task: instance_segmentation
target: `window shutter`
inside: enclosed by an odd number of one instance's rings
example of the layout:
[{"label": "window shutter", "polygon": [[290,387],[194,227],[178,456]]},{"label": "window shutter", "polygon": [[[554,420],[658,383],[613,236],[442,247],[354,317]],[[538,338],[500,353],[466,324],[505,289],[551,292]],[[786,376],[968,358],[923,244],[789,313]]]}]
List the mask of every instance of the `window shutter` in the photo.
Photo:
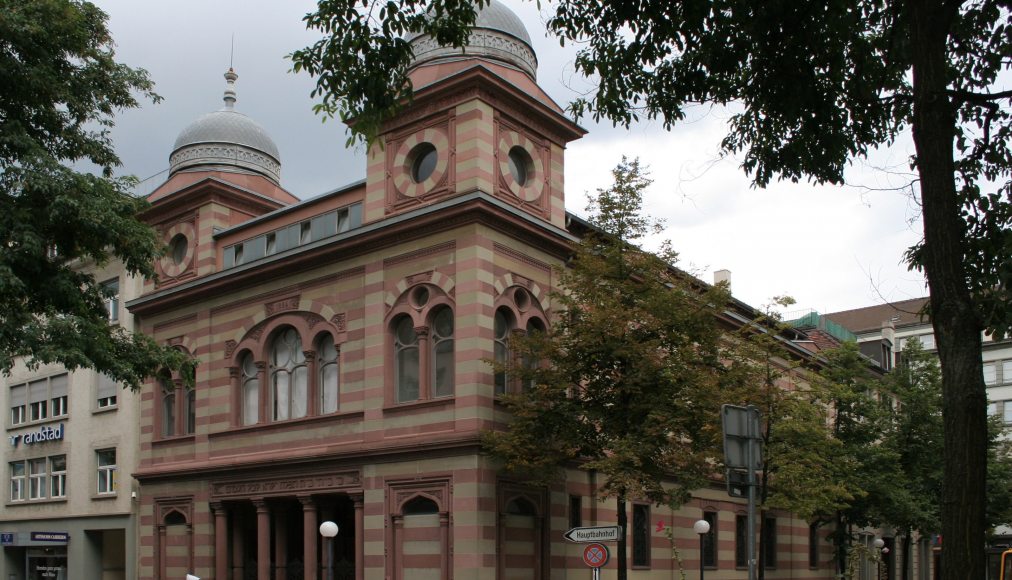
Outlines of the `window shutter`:
[{"label": "window shutter", "polygon": [[62,374],[50,378],[50,397],[55,398],[65,396],[68,394],[68,374]]},{"label": "window shutter", "polygon": [[117,385],[111,378],[104,374],[100,373],[99,376],[97,391],[97,398],[102,399],[114,396],[117,394]]}]

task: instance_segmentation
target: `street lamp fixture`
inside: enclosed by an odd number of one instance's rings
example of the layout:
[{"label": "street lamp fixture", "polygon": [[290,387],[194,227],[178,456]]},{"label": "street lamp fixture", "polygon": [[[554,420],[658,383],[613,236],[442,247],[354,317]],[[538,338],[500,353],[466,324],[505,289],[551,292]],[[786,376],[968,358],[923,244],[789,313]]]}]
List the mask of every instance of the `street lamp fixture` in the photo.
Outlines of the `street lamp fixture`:
[{"label": "street lamp fixture", "polygon": [[704,567],[705,557],[704,553],[705,543],[705,538],[711,528],[710,523],[704,519],[699,519],[693,525],[693,531],[699,535],[699,572],[700,570],[699,579],[704,580]]},{"label": "street lamp fixture", "polygon": [[338,525],[332,521],[325,521],[319,526],[319,531],[322,537],[325,538],[327,545],[327,580],[333,580],[334,576],[333,575],[333,540],[338,533]]}]

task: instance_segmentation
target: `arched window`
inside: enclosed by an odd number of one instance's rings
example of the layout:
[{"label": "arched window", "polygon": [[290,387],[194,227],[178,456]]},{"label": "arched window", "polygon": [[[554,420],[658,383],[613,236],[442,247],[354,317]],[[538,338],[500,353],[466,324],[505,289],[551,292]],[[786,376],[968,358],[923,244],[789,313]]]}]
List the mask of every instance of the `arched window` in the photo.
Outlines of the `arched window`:
[{"label": "arched window", "polygon": [[305,417],[307,411],[308,389],[308,372],[300,336],[294,328],[286,328],[275,337],[271,345],[270,352],[271,394],[274,420],[282,420]]},{"label": "arched window", "polygon": [[[528,321],[526,329],[527,336],[535,337],[540,334],[544,333],[546,329],[544,323],[539,319],[533,318]],[[540,362],[529,355],[526,355],[523,361],[524,367],[528,369],[533,369],[537,367]],[[527,379],[522,386],[524,390],[531,389],[534,385],[534,379]]]},{"label": "arched window", "polygon": [[184,427],[185,433],[191,434],[195,433],[196,427],[195,423],[196,409],[196,389],[189,389],[186,393],[185,406],[184,411],[185,423]]},{"label": "arched window", "polygon": [[449,396],[453,394],[454,386],[454,320],[453,311],[449,308],[444,307],[439,309],[433,318],[431,335],[432,339],[432,397],[438,397]]},{"label": "arched window", "polygon": [[[509,313],[504,309],[500,309],[496,311],[494,319],[494,359],[497,364],[502,365],[508,364],[510,359],[509,340],[511,330],[513,325]],[[495,371],[494,382],[495,394],[504,394],[507,389],[508,376],[505,369],[499,369]]]},{"label": "arched window", "polygon": [[162,390],[162,435],[165,437],[171,437],[176,435],[176,402],[177,398],[175,385],[170,377],[163,377],[159,379]]},{"label": "arched window", "polygon": [[396,403],[418,400],[419,396],[419,340],[410,317],[404,316],[396,321],[394,328],[394,348],[395,370]]},{"label": "arched window", "polygon": [[421,515],[438,514],[439,510],[437,505],[432,499],[422,496],[417,496],[405,503],[402,509],[402,514],[406,516],[415,515]]},{"label": "arched window", "polygon": [[326,334],[319,340],[317,349],[318,357],[318,373],[319,407],[321,414],[335,413],[339,406],[339,354],[332,335]]},{"label": "arched window", "polygon": [[251,425],[257,423],[259,419],[259,396],[260,388],[257,368],[251,353],[246,352],[242,358],[241,367],[242,424],[245,425]]}]

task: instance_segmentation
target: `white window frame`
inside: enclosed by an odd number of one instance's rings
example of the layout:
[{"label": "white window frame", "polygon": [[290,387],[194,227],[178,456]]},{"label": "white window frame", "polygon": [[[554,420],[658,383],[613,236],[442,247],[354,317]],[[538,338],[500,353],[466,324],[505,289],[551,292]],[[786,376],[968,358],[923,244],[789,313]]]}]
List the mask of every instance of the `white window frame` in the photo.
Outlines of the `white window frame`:
[{"label": "white window frame", "polygon": [[[982,367],[985,385],[989,387],[994,386],[999,384],[998,370],[999,366],[998,361],[992,361],[983,363]],[[988,369],[991,369],[990,380],[989,379]]]},{"label": "white window frame", "polygon": [[[62,498],[66,498],[66,479],[67,475],[66,462],[66,455],[49,456],[50,482],[50,497],[54,499]],[[53,461],[60,458],[63,460],[63,470],[57,470]]]},{"label": "white window frame", "polygon": [[[116,494],[116,473],[117,469],[116,462],[116,448],[102,449],[96,451],[97,479],[97,485],[96,489],[98,495],[112,495]],[[103,463],[103,454],[111,452],[113,460],[112,463]]]},{"label": "white window frame", "polygon": [[120,290],[119,277],[102,282],[100,285],[104,290],[114,290],[113,296],[106,297],[105,302],[108,320],[111,324],[119,323]]},{"label": "white window frame", "polygon": [[[26,500],[27,474],[27,466],[24,460],[9,462],[10,484],[10,502],[22,502]],[[15,475],[15,470],[18,465],[21,470],[20,475]]]},{"label": "white window frame", "polygon": [[[28,501],[47,499],[48,483],[48,458],[43,457],[26,460],[28,475]],[[33,467],[40,465],[42,467],[41,472],[33,471]]]}]

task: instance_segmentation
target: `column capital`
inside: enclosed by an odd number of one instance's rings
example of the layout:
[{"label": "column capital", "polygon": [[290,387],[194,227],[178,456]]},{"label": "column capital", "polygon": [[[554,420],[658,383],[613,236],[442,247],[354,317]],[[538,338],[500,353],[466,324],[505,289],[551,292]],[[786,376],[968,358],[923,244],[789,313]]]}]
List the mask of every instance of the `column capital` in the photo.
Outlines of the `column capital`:
[{"label": "column capital", "polygon": [[223,502],[219,501],[212,501],[208,503],[210,508],[215,514],[215,515],[220,514],[224,514],[225,510]]},{"label": "column capital", "polygon": [[269,511],[269,509],[265,498],[261,497],[253,498],[252,497],[251,501],[255,507],[258,512],[264,511],[265,512]]},{"label": "column capital", "polygon": [[359,492],[357,493],[353,493],[347,494],[353,503],[353,507],[356,509],[361,509],[364,504],[364,492]]},{"label": "column capital", "polygon": [[310,509],[314,509],[316,505],[314,498],[310,495],[300,495],[296,497],[300,503],[303,507],[303,510],[306,511]]}]

